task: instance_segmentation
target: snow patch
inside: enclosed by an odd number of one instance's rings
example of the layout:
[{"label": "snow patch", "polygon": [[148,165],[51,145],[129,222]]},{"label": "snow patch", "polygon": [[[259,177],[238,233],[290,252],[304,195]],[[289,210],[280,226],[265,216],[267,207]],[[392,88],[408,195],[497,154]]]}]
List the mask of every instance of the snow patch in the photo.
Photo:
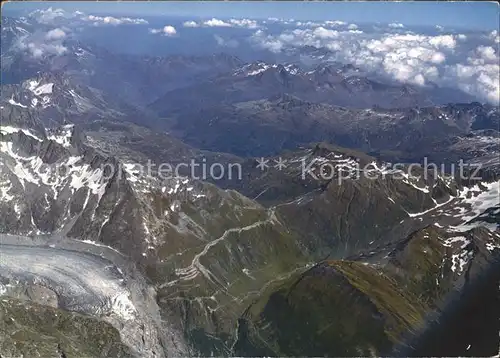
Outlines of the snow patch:
[{"label": "snow patch", "polygon": [[14,196],[9,194],[9,192],[12,188],[12,184],[11,182],[7,180],[7,181],[0,182],[0,201],[3,202],[7,202],[11,201],[14,197]]},{"label": "snow patch", "polygon": [[500,243],[498,244],[494,244],[489,242],[487,243],[486,244],[486,249],[491,252],[495,250],[499,250],[500,248]]},{"label": "snow patch", "polygon": [[8,103],[12,104],[10,105],[18,106],[23,108],[27,108],[28,107],[20,103],[15,101],[13,98],[13,97],[9,99]]},{"label": "snow patch", "polygon": [[50,135],[47,137],[48,139],[56,142],[64,147],[71,147],[71,139],[73,131],[73,125],[66,125],[61,127],[61,129],[57,131],[57,133]]},{"label": "snow patch", "polygon": [[23,132],[24,134],[33,138],[40,142],[43,140],[42,139],[38,137],[29,130],[15,127],[11,126],[3,126],[3,124],[0,128],[0,132],[3,134],[11,134],[19,132]]},{"label": "snow patch", "polygon": [[447,204],[456,199],[456,197],[450,196],[450,197],[447,201],[437,205],[436,206],[422,212],[416,213],[406,213],[410,216],[408,217],[416,217],[424,215],[437,209]]},{"label": "snow patch", "polygon": [[105,191],[107,183],[103,178],[103,171],[101,168],[93,169],[88,164],[84,164],[86,165],[70,168],[71,176],[71,180],[70,185],[73,189],[77,190],[85,186],[91,190],[93,194],[98,195],[98,200],[100,200]]},{"label": "snow patch", "polygon": [[28,89],[33,92],[38,86],[39,85],[39,81],[33,80],[32,80],[28,82]]},{"label": "snow patch", "polygon": [[471,220],[475,219],[488,209],[500,205],[500,182],[493,182],[491,183],[480,183],[486,189],[482,189],[477,183],[474,187],[469,188],[467,187],[460,191],[459,196],[461,200],[461,206],[467,208],[467,210],[462,211],[460,217],[463,223],[451,229],[457,231],[466,231],[479,226],[485,227],[491,231],[495,231],[499,225],[495,223],[490,223],[479,220],[471,222]]},{"label": "snow patch", "polygon": [[262,66],[262,67],[256,70],[248,72],[247,75],[248,76],[253,76],[258,75],[258,74],[263,72],[269,68],[271,66],[265,65]]},{"label": "snow patch", "polygon": [[445,240],[444,239],[443,246],[450,247],[452,247],[454,243],[458,242],[463,244],[460,247],[460,249],[464,249],[469,243],[470,245],[470,240],[463,236],[459,236],[455,237],[452,237]]},{"label": "snow patch", "polygon": [[42,85],[32,90],[33,93],[38,96],[45,94],[52,94],[53,88],[53,83],[48,83],[43,85]]},{"label": "snow patch", "polygon": [[252,279],[255,279],[251,274],[249,270],[247,268],[243,268],[245,269],[242,269],[242,271],[244,274]]},{"label": "snow patch", "polygon": [[472,258],[473,257],[473,253],[469,251],[463,251],[458,254],[456,254],[452,255],[452,265],[451,269],[454,273],[458,273],[458,274],[462,273],[464,269],[469,262]]}]

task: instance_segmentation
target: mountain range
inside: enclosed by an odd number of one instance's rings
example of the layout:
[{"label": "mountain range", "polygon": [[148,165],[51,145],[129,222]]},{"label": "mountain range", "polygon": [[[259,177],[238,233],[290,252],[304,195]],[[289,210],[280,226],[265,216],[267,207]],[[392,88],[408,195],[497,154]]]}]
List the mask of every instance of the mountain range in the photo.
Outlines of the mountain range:
[{"label": "mountain range", "polygon": [[[207,356],[391,356],[453,355],[492,356],[498,353],[500,232],[499,109],[456,90],[391,83],[343,63],[321,63],[311,70],[294,63],[247,62],[229,54],[159,57],[119,54],[72,39],[64,40],[65,53],[32,57],[17,45],[41,29],[27,19],[2,18],[2,74],[0,144],[0,292],[0,356],[105,356],[122,357]],[[464,322],[480,310],[475,291],[492,311],[479,324]],[[187,164],[193,161],[207,167],[229,168],[225,175],[204,175],[202,165],[192,172]],[[161,163],[182,168],[175,175],[163,176]],[[438,171],[422,166],[423,157],[446,168]],[[438,328],[460,316],[460,332],[452,323],[444,333]],[[462,160],[469,165],[464,172],[453,166]]]}]

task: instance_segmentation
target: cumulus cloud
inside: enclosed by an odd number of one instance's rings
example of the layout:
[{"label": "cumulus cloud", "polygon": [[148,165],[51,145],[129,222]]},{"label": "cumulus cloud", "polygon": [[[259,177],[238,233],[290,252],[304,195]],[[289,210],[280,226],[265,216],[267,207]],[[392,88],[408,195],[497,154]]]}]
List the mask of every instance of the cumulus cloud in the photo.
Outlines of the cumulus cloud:
[{"label": "cumulus cloud", "polygon": [[352,30],[357,30],[359,25],[353,24],[349,24],[343,21],[335,20],[328,20],[320,22],[312,21],[298,21],[294,22],[290,20],[278,19],[274,19],[276,20],[272,22],[280,22],[285,25],[294,25],[297,27],[305,27],[314,28],[319,27],[332,28],[336,28],[345,27]]},{"label": "cumulus cloud", "polygon": [[498,60],[498,55],[496,55],[496,62],[489,59],[488,50],[486,54],[487,60],[476,56],[484,55],[483,50],[475,50],[468,59],[466,64],[457,64],[453,66],[447,66],[445,69],[444,79],[452,83],[457,83],[458,87],[465,92],[470,93],[490,102],[498,105],[500,96],[500,80]]},{"label": "cumulus cloud", "polygon": [[233,26],[229,23],[222,20],[216,19],[217,18],[212,18],[212,19],[204,21],[203,24],[204,26],[213,27],[230,27]]},{"label": "cumulus cloud", "polygon": [[232,25],[240,27],[246,27],[244,28],[254,29],[258,27],[258,25],[256,21],[255,20],[245,19],[230,19],[229,21]]},{"label": "cumulus cloud", "polygon": [[[250,39],[253,41],[260,47],[268,50],[275,53],[279,53],[288,43],[292,42],[295,37],[290,34],[281,34],[279,39],[274,36],[266,34],[263,30],[257,30]],[[284,37],[288,37],[291,39],[288,41],[284,41]],[[297,31],[299,30],[294,30]]]},{"label": "cumulus cloud", "polygon": [[185,27],[189,27],[192,28],[199,27],[199,24],[197,22],[193,21],[187,21],[183,23],[184,28]]},{"label": "cumulus cloud", "polygon": [[86,14],[80,11],[69,12],[59,9],[50,7],[46,9],[41,9],[31,12],[28,16],[30,19],[44,25],[53,24],[58,26],[46,32],[39,29],[34,32],[20,38],[13,44],[13,48],[24,52],[29,56],[36,58],[40,58],[47,55],[56,56],[65,54],[68,50],[63,43],[66,38],[70,36],[74,28],[78,28],[83,25],[88,24],[99,26],[104,25],[141,24],[147,24],[146,20],[138,18],[122,17],[118,18],[110,16],[96,16]]},{"label": "cumulus cloud", "polygon": [[444,54],[441,52],[434,52],[431,57],[430,60],[430,62],[436,64],[440,64],[444,62],[445,62],[446,58]]},{"label": "cumulus cloud", "polygon": [[155,34],[162,34],[166,36],[173,36],[177,34],[177,30],[173,26],[169,25],[167,25],[160,29],[149,29],[150,33]]},{"label": "cumulus cloud", "polygon": [[477,47],[476,52],[481,59],[488,63],[493,63],[498,62],[499,59],[495,50],[492,46],[481,46]]},{"label": "cumulus cloud", "polygon": [[175,35],[177,33],[176,29],[172,26],[171,26],[168,25],[163,28],[163,32],[168,35]]},{"label": "cumulus cloud", "polygon": [[56,9],[49,7],[50,8],[36,10],[30,13],[29,17],[39,23],[46,24],[53,24],[65,20],[68,26],[81,23],[82,22],[89,22],[96,26],[103,25],[111,25],[134,24],[136,25],[149,23],[145,19],[139,18],[121,17],[119,18],[111,16],[103,16],[87,15],[80,11],[75,11],[71,13],[63,10],[64,9]]},{"label": "cumulus cloud", "polygon": [[499,63],[498,50],[495,44],[497,33],[489,34],[488,39],[491,45],[484,44],[472,46],[477,36],[442,33],[435,35],[412,33],[364,32],[357,30],[348,30],[346,26],[334,29],[318,26],[314,28],[286,29],[280,34],[269,34],[262,30],[255,31],[250,40],[259,47],[278,53],[290,47],[312,46],[331,50],[330,60],[352,64],[368,72],[378,74],[401,82],[424,86],[433,84],[460,89],[480,99],[495,103],[499,103]]},{"label": "cumulus cloud", "polygon": [[57,56],[62,55],[67,52],[67,48],[64,46],[63,42],[68,36],[70,29],[65,27],[61,28],[55,28],[46,32],[38,30],[32,33],[30,33],[16,39],[11,48],[18,51],[25,52],[28,56],[39,59],[40,58],[47,55],[53,55]]},{"label": "cumulus cloud", "polygon": [[187,21],[183,23],[183,27],[192,27],[190,28],[199,27],[238,27],[252,29],[256,29],[260,27],[259,23],[255,20],[247,19],[232,19],[224,20],[215,18],[211,18],[213,19],[206,20],[199,23],[192,21]]},{"label": "cumulus cloud", "polygon": [[388,27],[397,29],[401,29],[405,27],[402,23],[391,23],[387,25],[389,26]]},{"label": "cumulus cloud", "polygon": [[31,57],[39,59],[45,55],[54,55],[58,56],[63,54],[67,52],[67,48],[57,41],[48,43],[42,41],[35,37],[30,39],[28,38],[21,39],[15,46],[22,51],[26,51]]},{"label": "cumulus cloud", "polygon": [[323,23],[309,21],[307,22],[298,21],[294,23],[296,24],[295,25],[299,27],[312,27],[323,26]]},{"label": "cumulus cloud", "polygon": [[237,40],[233,39],[225,39],[218,35],[214,35],[214,38],[217,43],[217,45],[221,47],[236,48],[239,46],[239,42]]},{"label": "cumulus cloud", "polygon": [[342,21],[334,20],[335,21],[328,20],[326,22],[325,20],[325,25],[330,26],[342,26],[347,25],[347,23]]},{"label": "cumulus cloud", "polygon": [[339,34],[338,31],[326,29],[323,27],[317,27],[317,28],[313,30],[313,35],[317,36],[319,38],[323,39],[334,38],[338,37]]},{"label": "cumulus cloud", "polygon": [[36,10],[30,13],[29,17],[33,19],[39,23],[46,24],[52,24],[58,18],[66,18],[71,16],[62,9],[55,9],[51,7],[48,7],[50,8]]},{"label": "cumulus cloud", "polygon": [[[334,20],[336,21],[329,20],[327,20],[323,22],[314,22],[310,21],[304,22],[297,21],[299,22],[295,22],[295,25],[301,27],[316,27],[320,26],[327,27],[338,27],[345,26],[349,25],[345,22],[341,21]],[[349,24],[350,27],[351,25],[351,29],[356,29],[358,28],[356,24]]]},{"label": "cumulus cloud", "polygon": [[114,25],[114,26],[123,24],[134,25],[148,24],[147,20],[140,18],[134,18],[124,17],[118,18],[110,16],[106,16],[104,17],[92,15],[84,16],[83,15],[82,20],[92,22],[95,26],[106,25]]},{"label": "cumulus cloud", "polygon": [[493,30],[489,35],[488,37],[495,43],[497,44],[500,43],[500,36],[498,31],[497,30]]},{"label": "cumulus cloud", "polygon": [[53,40],[58,40],[63,39],[66,37],[66,33],[61,29],[59,28],[55,28],[57,29],[50,30],[45,36],[46,39],[50,41]]},{"label": "cumulus cloud", "polygon": [[455,48],[456,44],[456,40],[454,36],[452,35],[442,35],[438,36],[430,37],[429,42],[429,43],[435,47],[440,48],[438,47],[443,47],[451,49]]}]

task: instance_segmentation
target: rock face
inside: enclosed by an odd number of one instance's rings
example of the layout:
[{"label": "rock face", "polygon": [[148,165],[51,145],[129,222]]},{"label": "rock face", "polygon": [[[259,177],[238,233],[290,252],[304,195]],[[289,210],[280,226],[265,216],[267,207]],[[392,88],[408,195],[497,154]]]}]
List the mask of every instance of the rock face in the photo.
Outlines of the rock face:
[{"label": "rock face", "polygon": [[220,104],[220,101],[200,110],[182,105],[183,111],[177,114],[171,110],[165,120],[165,125],[180,138],[190,144],[207,150],[227,152],[242,156],[266,156],[270,154],[278,154],[285,150],[293,150],[299,146],[323,141],[373,154],[386,160],[394,162],[400,161],[404,162],[421,161],[425,157],[434,162],[456,162],[495,153],[498,147],[498,133],[499,113],[497,108],[479,104],[436,106],[390,109],[376,108],[360,110],[307,101],[300,97],[284,94],[250,100]]},{"label": "rock face", "polygon": [[[425,105],[432,94],[381,83],[363,76],[352,66],[323,65],[308,74],[296,66],[260,63],[247,64],[231,56],[153,58],[118,55],[68,40],[69,51],[65,56],[28,59],[11,49],[2,53],[2,69],[9,73],[10,84],[2,86],[0,140],[0,337],[0,356],[156,356],[355,356],[378,355],[447,355],[447,350],[436,350],[426,337],[459,299],[492,278],[498,290],[498,275],[490,276],[500,252],[500,200],[498,150],[498,109],[476,103],[408,108],[360,108],[380,104]],[[476,180],[469,170],[461,177],[454,170],[433,171],[428,168],[390,165],[393,159],[408,161],[429,154],[450,164],[460,157],[484,164]],[[196,177],[187,169],[164,176],[158,166],[162,163],[174,165],[191,162],[238,166],[242,177]],[[462,337],[450,352],[469,353],[487,357],[498,344],[494,324],[476,328],[488,339]],[[2,43],[10,43],[26,25],[8,21],[9,30],[2,31]],[[326,101],[334,91],[347,96],[334,97],[347,103]],[[359,106],[339,107],[359,98]],[[266,171],[256,165],[264,159],[269,164]],[[487,284],[488,303],[495,291]]]},{"label": "rock face", "polygon": [[[451,233],[431,226],[416,232],[388,252],[380,261],[372,258],[371,262],[349,261],[326,261],[320,263],[306,272],[290,278],[265,294],[248,308],[240,321],[238,341],[234,346],[235,354],[259,355],[263,352],[273,355],[296,356],[306,351],[313,356],[327,355],[344,356],[391,354],[396,345],[403,345],[410,332],[418,332],[425,327],[428,313],[441,308],[444,299],[452,293],[474,282],[487,266],[498,259],[500,235],[483,229],[460,233]],[[476,348],[476,352],[486,355],[494,355],[498,347],[490,341],[486,346]],[[460,342],[466,347],[468,342]]]},{"label": "rock face", "polygon": [[65,357],[90,356],[95,357],[131,357],[133,352],[121,341],[117,330],[109,324],[98,319],[25,301],[2,297],[0,301],[0,319],[3,323],[0,327],[1,336],[0,341],[0,350],[4,356],[24,356]]}]

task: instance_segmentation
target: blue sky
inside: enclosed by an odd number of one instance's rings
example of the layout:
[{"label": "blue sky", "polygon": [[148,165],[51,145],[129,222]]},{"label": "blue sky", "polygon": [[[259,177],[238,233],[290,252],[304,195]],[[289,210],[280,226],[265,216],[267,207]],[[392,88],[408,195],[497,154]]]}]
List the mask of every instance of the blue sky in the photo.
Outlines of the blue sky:
[{"label": "blue sky", "polygon": [[485,30],[499,29],[499,6],[494,2],[347,2],[272,2],[208,2],[186,1],[184,2],[34,2],[9,2],[2,6],[3,14],[8,15],[21,11],[25,12],[47,7],[60,8],[67,10],[78,10],[91,13],[114,14],[142,16],[164,15],[192,17],[245,18],[253,18],[258,19],[271,17],[301,20],[338,20],[357,23],[372,23],[376,22],[385,23],[398,22],[410,26],[433,26],[438,25],[449,27]]}]

